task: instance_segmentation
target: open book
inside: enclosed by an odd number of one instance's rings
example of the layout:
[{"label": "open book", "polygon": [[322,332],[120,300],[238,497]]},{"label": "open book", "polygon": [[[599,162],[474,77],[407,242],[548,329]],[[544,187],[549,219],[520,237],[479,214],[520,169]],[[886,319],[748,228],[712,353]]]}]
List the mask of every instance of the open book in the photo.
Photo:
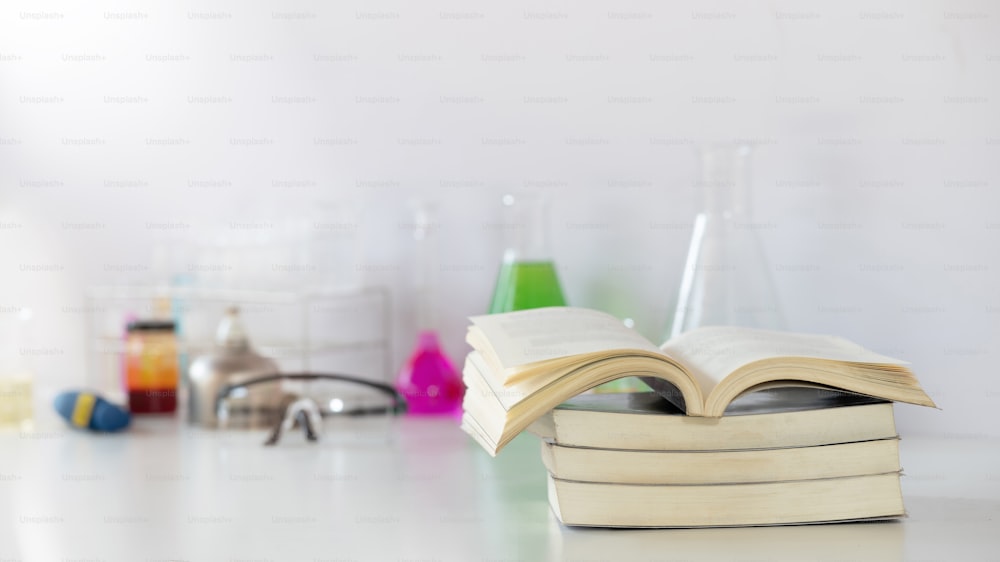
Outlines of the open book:
[{"label": "open book", "polygon": [[871,352],[842,338],[735,327],[703,327],[676,337],[658,347],[611,315],[589,309],[553,307],[474,317],[466,338],[474,350],[468,355],[463,373],[468,390],[464,402],[463,427],[493,455],[535,420],[559,404],[588,389],[625,376],[645,376],[653,388],[690,416],[721,418],[730,402],[742,394],[782,386],[811,386],[830,387],[882,399],[935,406],[904,362]]}]

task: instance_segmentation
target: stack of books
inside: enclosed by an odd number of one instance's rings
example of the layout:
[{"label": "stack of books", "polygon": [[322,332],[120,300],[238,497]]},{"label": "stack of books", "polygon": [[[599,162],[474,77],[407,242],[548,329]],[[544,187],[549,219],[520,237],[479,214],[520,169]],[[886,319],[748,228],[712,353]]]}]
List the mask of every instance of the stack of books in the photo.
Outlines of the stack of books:
[{"label": "stack of books", "polygon": [[903,516],[897,436],[891,403],[861,396],[807,388],[777,388],[747,395],[733,402],[720,420],[691,417],[654,393],[582,395],[570,400],[535,422],[529,429],[542,438],[542,459],[548,471],[549,502],[558,518],[567,525],[649,527],[763,525],[887,518]]},{"label": "stack of books", "polygon": [[[892,400],[934,406],[904,363],[872,352],[839,338],[728,327],[700,328],[656,347],[609,315],[584,309],[550,308],[473,318],[467,341],[473,346],[463,372],[467,386],[462,427],[493,455],[525,428],[542,437],[542,459],[548,470],[548,501],[559,520],[568,525],[620,527],[684,527],[794,524],[893,518],[903,516],[898,447]],[[657,393],[580,394],[590,387],[628,375],[641,375]]]}]

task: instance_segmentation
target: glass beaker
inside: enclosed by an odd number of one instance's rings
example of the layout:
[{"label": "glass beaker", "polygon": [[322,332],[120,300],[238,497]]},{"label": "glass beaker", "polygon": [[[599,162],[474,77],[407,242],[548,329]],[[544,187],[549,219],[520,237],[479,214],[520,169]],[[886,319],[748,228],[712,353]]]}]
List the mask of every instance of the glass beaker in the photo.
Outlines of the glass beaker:
[{"label": "glass beaker", "polygon": [[562,306],[566,304],[549,248],[546,234],[547,222],[547,199],[544,193],[519,193],[503,195],[503,219],[500,225],[506,235],[505,250],[488,313],[496,313],[550,306]]},{"label": "glass beaker", "polygon": [[784,320],[778,303],[770,269],[758,237],[758,232],[764,225],[753,222],[750,205],[750,163],[751,149],[747,144],[709,144],[700,149],[701,175],[698,185],[704,196],[704,211],[696,216],[670,332],[670,338],[702,325],[733,325],[777,329],[784,329]]}]

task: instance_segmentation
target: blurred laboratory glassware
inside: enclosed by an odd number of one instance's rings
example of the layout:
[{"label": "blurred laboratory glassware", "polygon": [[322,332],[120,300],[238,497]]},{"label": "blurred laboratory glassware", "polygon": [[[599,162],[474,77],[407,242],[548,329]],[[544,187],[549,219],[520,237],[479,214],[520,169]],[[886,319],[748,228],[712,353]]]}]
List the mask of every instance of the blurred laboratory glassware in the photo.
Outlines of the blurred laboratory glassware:
[{"label": "blurred laboratory glassware", "polygon": [[768,263],[757,233],[761,225],[752,220],[750,195],[750,165],[751,147],[744,144],[719,143],[700,147],[701,177],[697,185],[704,195],[704,210],[696,216],[670,331],[670,338],[702,325],[734,325],[778,329],[784,328],[784,320],[778,302]]},{"label": "blurred laboratory glassware", "polygon": [[[230,306],[217,327],[214,349],[198,357],[192,362],[188,376],[188,422],[210,428],[217,425],[215,402],[218,393],[225,385],[262,375],[278,373],[279,367],[273,360],[258,353],[252,348],[237,307]],[[275,402],[280,400],[280,389],[272,385],[260,385],[241,398],[253,409],[267,411],[276,410]],[[260,425],[272,426],[272,421],[265,412]]]},{"label": "blurred laboratory glassware", "polygon": [[175,323],[171,320],[149,319],[128,322],[125,355],[125,383],[130,411],[137,414],[152,413],[173,413],[177,406],[177,389],[179,377],[178,350],[175,334]]},{"label": "blurred laboratory glassware", "polygon": [[7,427],[23,430],[30,429],[33,423],[33,376],[29,360],[34,353],[43,354],[48,348],[35,348],[29,344],[29,327],[33,314],[32,309],[21,307],[9,307],[0,314],[0,428]]},{"label": "blurred laboratory glassware", "polygon": [[547,194],[543,192],[519,192],[505,194],[502,198],[502,218],[499,224],[505,235],[505,248],[489,311],[495,313],[551,306],[564,306],[566,303],[548,244],[547,233],[548,224],[547,207]]},{"label": "blurred laboratory glassware", "polygon": [[415,244],[414,258],[417,262],[413,279],[415,295],[414,302],[418,325],[418,332],[414,349],[396,377],[395,387],[406,399],[409,406],[407,412],[412,415],[450,415],[460,418],[465,387],[460,374],[441,346],[437,328],[439,314],[445,309],[439,306],[437,295],[439,265],[437,255],[437,235],[438,226],[432,219],[432,205],[425,201],[412,201],[411,205],[413,213],[413,237]]}]

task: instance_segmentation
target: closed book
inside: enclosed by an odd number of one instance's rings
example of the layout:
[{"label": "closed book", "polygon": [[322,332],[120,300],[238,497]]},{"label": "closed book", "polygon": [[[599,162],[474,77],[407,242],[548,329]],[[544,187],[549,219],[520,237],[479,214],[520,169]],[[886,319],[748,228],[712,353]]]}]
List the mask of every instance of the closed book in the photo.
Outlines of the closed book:
[{"label": "closed book", "polygon": [[879,474],[899,471],[898,438],[852,443],[790,448],[723,451],[648,451],[570,447],[542,442],[542,460],[551,475],[559,479],[592,482],[640,484],[713,484],[775,482]]},{"label": "closed book", "polygon": [[712,527],[798,524],[897,518],[905,514],[901,493],[898,471],[886,474],[781,482],[699,485],[654,485],[578,482],[548,477],[548,496],[551,507],[558,519],[566,525],[610,527]]},{"label": "closed book", "polygon": [[733,401],[722,418],[691,417],[655,393],[590,394],[574,397],[542,416],[528,429],[545,440],[559,445],[590,448],[665,451],[717,451],[803,447],[888,439],[897,437],[891,403],[869,397],[830,390],[804,387],[779,387],[744,395]]}]

